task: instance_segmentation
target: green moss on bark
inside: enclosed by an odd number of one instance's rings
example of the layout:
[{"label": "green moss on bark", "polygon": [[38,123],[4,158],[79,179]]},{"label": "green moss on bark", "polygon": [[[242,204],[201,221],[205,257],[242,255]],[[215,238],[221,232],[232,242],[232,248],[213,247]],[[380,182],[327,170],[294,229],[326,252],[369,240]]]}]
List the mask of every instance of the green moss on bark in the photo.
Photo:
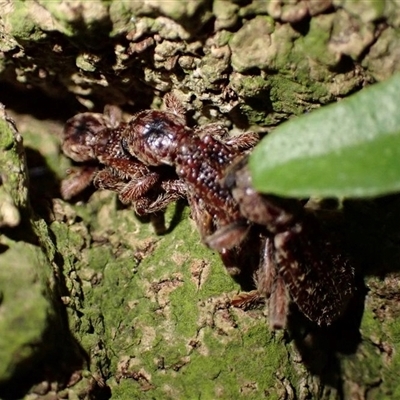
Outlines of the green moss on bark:
[{"label": "green moss on bark", "polygon": [[[318,348],[320,337],[305,333],[301,338],[270,332],[264,308],[245,311],[230,307],[230,300],[240,289],[226,273],[218,256],[203,246],[187,208],[167,235],[157,237],[148,222],[138,220],[130,209],[122,209],[113,195],[100,191],[75,204],[67,204],[51,192],[49,203],[38,202],[46,220],[29,213],[28,188],[23,160],[11,130],[0,139],[0,158],[2,170],[1,203],[17,213],[6,221],[14,221],[16,235],[21,235],[20,221],[29,223],[42,251],[8,237],[1,242],[0,266],[7,274],[21,270],[7,268],[10,259],[32,269],[16,279],[38,303],[32,302],[32,319],[26,318],[23,308],[16,308],[8,321],[20,315],[21,325],[31,328],[27,343],[40,336],[53,307],[39,291],[48,292],[65,303],[71,330],[90,357],[90,372],[83,362],[69,365],[82,381],[66,387],[50,388],[35,397],[60,396],[93,398],[97,389],[106,398],[108,384],[115,398],[267,398],[272,399],[295,398],[329,399],[350,398],[395,398],[399,391],[397,382],[399,331],[396,321],[396,282],[372,280],[361,327],[362,343],[343,358]],[[126,2],[66,2],[26,1],[5,8],[1,26],[3,59],[1,63],[0,80],[22,87],[38,87],[53,98],[75,100],[63,103],[70,114],[86,107],[100,110],[105,103],[121,104],[130,112],[145,107],[160,105],[164,93],[172,90],[185,102],[193,126],[211,121],[244,129],[271,130],[273,125],[355,91],[374,80],[382,80],[398,70],[398,10],[378,3],[335,1],[333,8],[330,2],[225,2],[221,1],[159,2],[137,2],[128,6]],[[69,162],[58,153],[61,124],[51,127],[38,117],[35,124],[16,114],[25,136],[25,143],[45,157],[47,170],[51,170],[56,180],[64,175]],[[318,350],[312,354],[322,368],[310,369],[298,350],[301,343]],[[4,306],[18,306],[7,294],[0,306],[0,315]],[[17,290],[7,276],[0,281],[9,290]],[[26,342],[16,354],[28,357]],[[167,221],[174,219],[175,207],[168,209]],[[43,179],[37,186],[46,191],[49,187]],[[3,354],[4,359],[15,360],[11,353]],[[32,254],[39,254],[39,258],[32,261]]]}]

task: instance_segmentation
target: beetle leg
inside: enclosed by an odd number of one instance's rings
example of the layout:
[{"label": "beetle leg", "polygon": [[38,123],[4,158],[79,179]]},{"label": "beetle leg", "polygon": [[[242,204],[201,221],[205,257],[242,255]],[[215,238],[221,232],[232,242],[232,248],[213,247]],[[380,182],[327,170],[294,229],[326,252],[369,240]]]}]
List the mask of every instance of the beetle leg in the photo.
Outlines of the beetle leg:
[{"label": "beetle leg", "polygon": [[272,329],[281,329],[286,326],[286,322],[288,310],[288,296],[285,283],[282,277],[277,274],[277,267],[275,257],[275,249],[272,237],[266,237],[263,250],[261,256],[260,266],[255,275],[256,286],[259,293],[269,299],[269,324]]}]

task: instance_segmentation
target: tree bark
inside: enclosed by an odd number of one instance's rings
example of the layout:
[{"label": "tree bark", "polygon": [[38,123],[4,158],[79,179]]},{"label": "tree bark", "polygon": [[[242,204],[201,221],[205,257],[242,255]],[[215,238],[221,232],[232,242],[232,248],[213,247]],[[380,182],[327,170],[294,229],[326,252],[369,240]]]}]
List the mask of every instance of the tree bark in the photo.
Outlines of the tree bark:
[{"label": "tree bark", "polygon": [[[172,90],[185,105],[191,126],[219,121],[233,131],[254,130],[267,133],[282,121],[345,97],[371,83],[384,80],[400,69],[400,12],[394,3],[319,0],[291,2],[282,1],[218,0],[107,2],[94,0],[89,2],[5,1],[0,22],[0,99],[9,114],[2,115],[0,147],[0,356],[7,368],[0,367],[0,396],[39,398],[76,398],[159,399],[175,398],[359,399],[400,398],[399,371],[399,307],[397,197],[353,204],[345,217],[349,230],[346,237],[360,266],[360,282],[357,295],[343,319],[328,329],[316,328],[300,317],[294,319],[287,331],[270,332],[264,307],[246,311],[229,306],[231,298],[241,290],[226,273],[219,257],[202,244],[187,207],[179,203],[167,209],[168,234],[157,236],[148,221],[138,219],[131,210],[122,208],[113,193],[97,191],[72,204],[59,199],[58,186],[70,163],[59,151],[62,126],[68,117],[86,110],[101,111],[106,104],[120,105],[127,114],[146,108],[159,108],[163,95]],[[14,128],[10,116],[24,139]]]}]

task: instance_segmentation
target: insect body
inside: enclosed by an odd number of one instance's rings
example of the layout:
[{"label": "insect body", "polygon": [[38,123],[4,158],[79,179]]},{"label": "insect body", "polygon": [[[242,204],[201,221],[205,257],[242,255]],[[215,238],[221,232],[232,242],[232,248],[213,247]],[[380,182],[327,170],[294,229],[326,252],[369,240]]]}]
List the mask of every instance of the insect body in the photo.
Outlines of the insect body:
[{"label": "insect body", "polygon": [[239,204],[241,214],[256,225],[264,227],[264,249],[255,278],[258,294],[270,298],[270,324],[275,328],[285,327],[289,297],[308,318],[320,325],[328,325],[341,316],[354,293],[354,268],[352,262],[343,250],[343,245],[335,234],[327,229],[311,210],[307,210],[299,201],[260,194],[253,188],[246,158],[232,166],[225,179],[225,185],[230,188],[234,198]]},{"label": "insect body", "polygon": [[[225,226],[235,225],[235,234],[242,237],[247,233],[248,226],[246,218],[241,215],[238,204],[233,198],[229,190],[221,184],[226,169],[237,157],[242,155],[257,142],[258,136],[253,133],[248,133],[236,138],[227,138],[226,130],[213,123],[193,130],[186,126],[182,108],[174,96],[168,95],[166,99],[167,111],[147,110],[140,112],[134,116],[123,133],[123,145],[127,152],[148,166],[173,165],[179,178],[186,186],[188,200],[192,213],[204,242],[208,244],[208,239],[217,230]],[[232,275],[240,274],[242,250],[227,242],[219,251],[226,267]]]},{"label": "insect body", "polygon": [[122,122],[109,111],[104,114],[81,113],[68,121],[64,133],[63,151],[74,161],[84,163],[83,171],[65,180],[62,186],[64,197],[68,198],[93,181],[96,187],[116,191],[122,202],[132,205],[139,214],[154,213],[164,209],[168,203],[182,197],[186,197],[204,243],[218,251],[229,273],[246,286],[242,279],[250,275],[250,284],[256,284],[256,290],[233,301],[236,306],[261,297],[269,299],[270,325],[274,328],[285,328],[290,299],[312,321],[320,325],[329,325],[342,314],[354,292],[354,267],[343,251],[339,240],[320,220],[299,201],[261,194],[254,190],[245,157],[258,140],[258,136],[251,132],[235,137],[229,137],[225,128],[212,124],[193,129],[187,126],[182,106],[173,95],[165,95],[166,111],[146,110],[137,113],[128,123]]},{"label": "insect body", "polygon": [[77,195],[92,183],[99,189],[107,189],[117,192],[122,203],[132,205],[136,213],[140,215],[156,213],[163,210],[171,202],[185,196],[185,188],[172,169],[164,168],[155,168],[147,166],[134,157],[126,153],[121,144],[121,136],[127,125],[113,114],[118,113],[115,108],[106,108],[104,114],[90,113],[79,114],[68,120],[64,129],[62,150],[70,158],[79,164],[61,184],[61,194],[64,199],[69,199]]}]

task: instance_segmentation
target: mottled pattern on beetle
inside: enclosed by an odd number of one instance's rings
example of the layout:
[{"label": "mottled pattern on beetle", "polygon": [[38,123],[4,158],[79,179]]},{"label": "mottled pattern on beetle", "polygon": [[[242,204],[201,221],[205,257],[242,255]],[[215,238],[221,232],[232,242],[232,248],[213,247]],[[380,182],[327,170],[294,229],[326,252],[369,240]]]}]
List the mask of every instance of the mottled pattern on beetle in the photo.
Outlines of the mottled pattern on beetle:
[{"label": "mottled pattern on beetle", "polygon": [[209,211],[218,221],[220,225],[229,223],[241,218],[237,203],[233,199],[231,194],[226,188],[222,187],[220,183],[223,178],[226,167],[236,158],[238,154],[230,149],[218,140],[208,135],[201,138],[194,136],[189,137],[185,136],[181,138],[176,158],[177,174],[188,183],[189,188],[192,189],[196,196],[206,204]]},{"label": "mottled pattern on beetle", "polygon": [[120,125],[113,129],[103,129],[97,136],[93,147],[94,147],[95,156],[100,163],[105,164],[112,160],[121,159],[132,160],[132,157],[129,157],[123,150],[120,143],[122,137],[122,133],[126,127],[126,123],[120,123]]}]

